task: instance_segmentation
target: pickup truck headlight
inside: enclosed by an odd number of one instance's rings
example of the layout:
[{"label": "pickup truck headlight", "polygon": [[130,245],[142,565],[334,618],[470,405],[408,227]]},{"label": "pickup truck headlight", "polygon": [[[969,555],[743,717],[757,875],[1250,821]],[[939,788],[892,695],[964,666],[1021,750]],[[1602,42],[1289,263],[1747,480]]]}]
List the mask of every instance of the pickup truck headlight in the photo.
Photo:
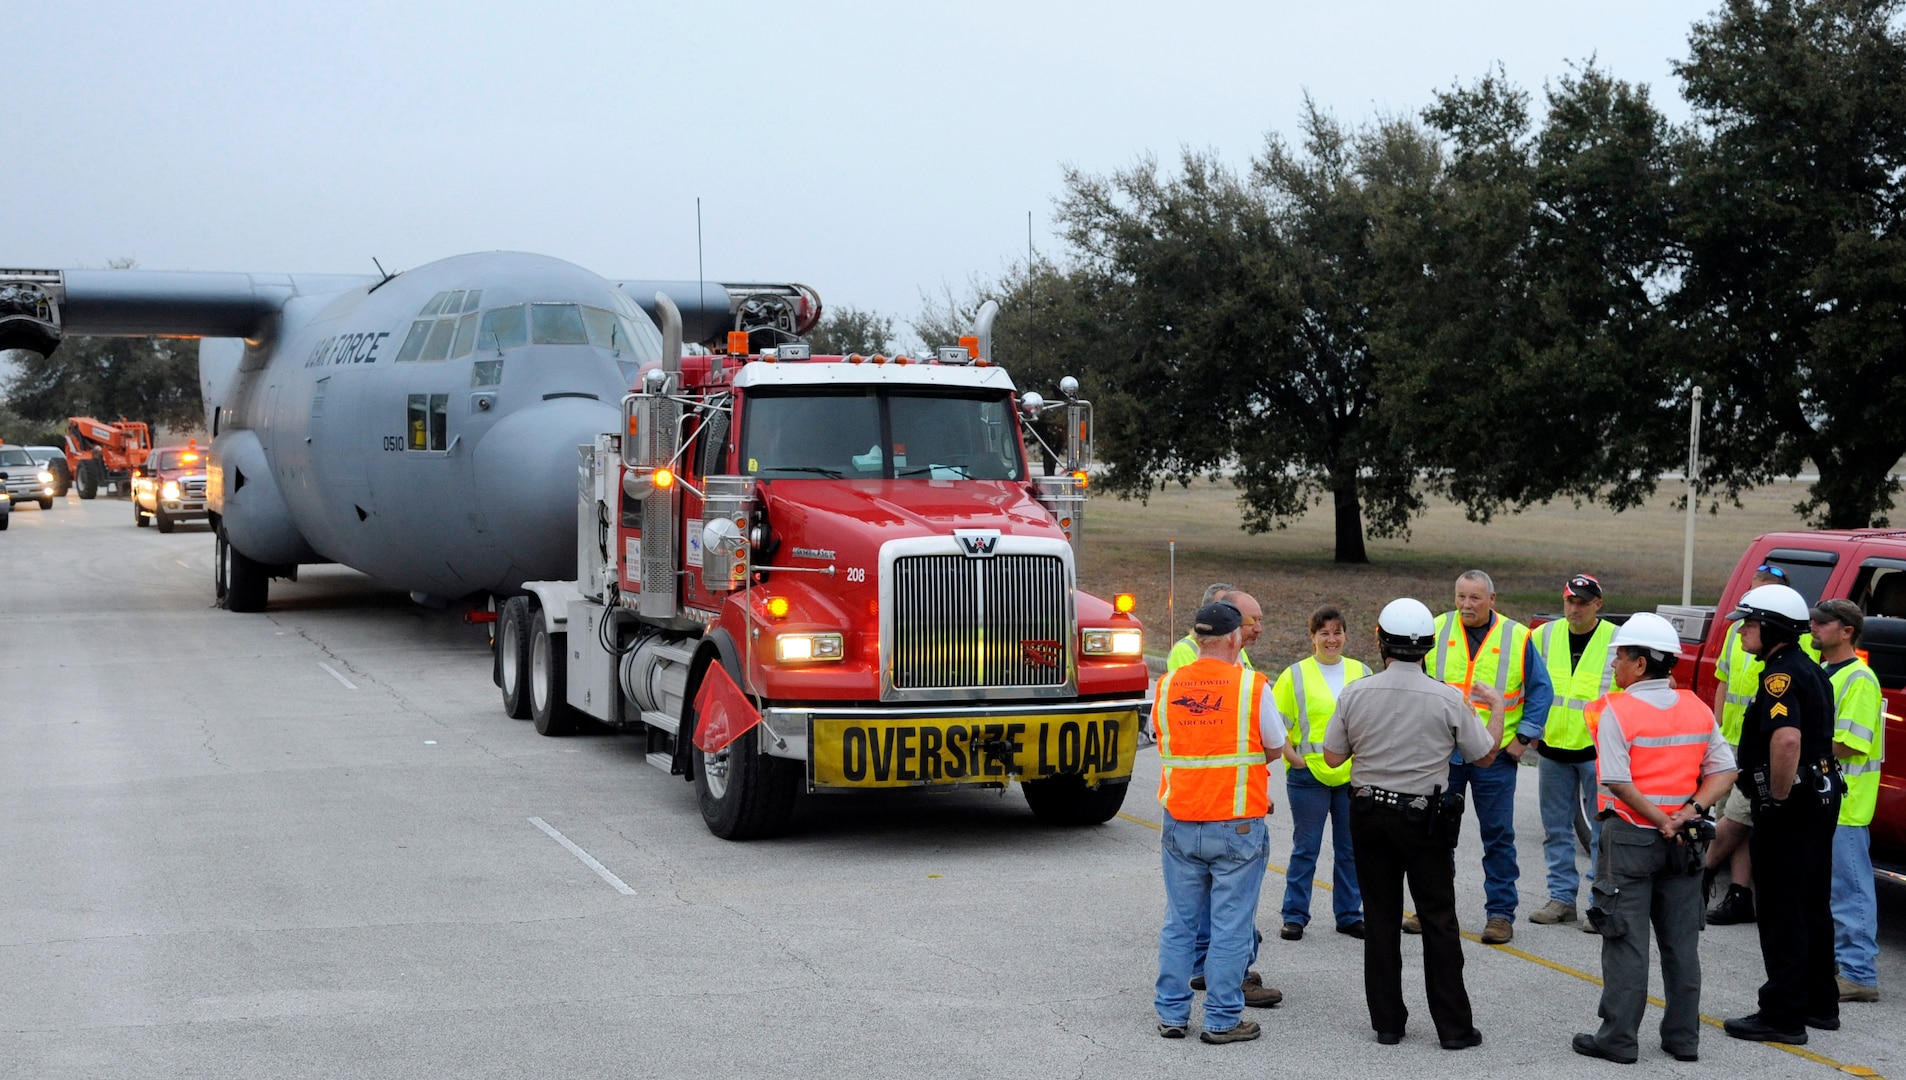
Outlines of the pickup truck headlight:
[{"label": "pickup truck headlight", "polygon": [[844,654],[842,633],[785,633],[776,638],[776,660],[782,663],[832,662],[843,660]]},{"label": "pickup truck headlight", "polygon": [[1135,629],[1088,629],[1083,632],[1083,653],[1090,656],[1136,657],[1142,655],[1142,631]]},{"label": "pickup truck headlight", "polygon": [[37,474],[38,481],[44,485],[52,484],[54,480],[53,474],[49,471],[45,470],[40,470]]},{"label": "pickup truck headlight", "polygon": [[174,481],[166,481],[161,488],[161,498],[165,500],[177,500],[180,496],[180,489],[178,483]]}]

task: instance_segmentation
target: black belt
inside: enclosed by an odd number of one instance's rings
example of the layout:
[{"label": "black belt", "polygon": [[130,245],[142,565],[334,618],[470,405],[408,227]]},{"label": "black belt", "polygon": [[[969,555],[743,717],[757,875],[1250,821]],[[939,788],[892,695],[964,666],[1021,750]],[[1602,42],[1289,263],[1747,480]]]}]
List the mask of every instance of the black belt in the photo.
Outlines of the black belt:
[{"label": "black belt", "polygon": [[1399,811],[1423,812],[1430,808],[1433,797],[1426,795],[1402,793],[1370,786],[1356,788],[1353,795],[1357,798],[1371,800],[1375,805]]}]

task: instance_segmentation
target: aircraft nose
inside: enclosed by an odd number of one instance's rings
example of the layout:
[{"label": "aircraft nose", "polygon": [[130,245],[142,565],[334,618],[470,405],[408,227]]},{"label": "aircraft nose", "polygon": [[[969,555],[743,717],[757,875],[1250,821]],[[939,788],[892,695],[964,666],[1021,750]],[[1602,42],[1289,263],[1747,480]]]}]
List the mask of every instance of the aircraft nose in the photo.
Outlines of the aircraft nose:
[{"label": "aircraft nose", "polygon": [[568,397],[543,402],[500,419],[479,441],[472,458],[481,514],[493,542],[511,558],[513,583],[529,580],[567,580],[575,577],[579,447],[593,445],[597,434],[614,431],[620,419],[615,406],[584,398]]}]

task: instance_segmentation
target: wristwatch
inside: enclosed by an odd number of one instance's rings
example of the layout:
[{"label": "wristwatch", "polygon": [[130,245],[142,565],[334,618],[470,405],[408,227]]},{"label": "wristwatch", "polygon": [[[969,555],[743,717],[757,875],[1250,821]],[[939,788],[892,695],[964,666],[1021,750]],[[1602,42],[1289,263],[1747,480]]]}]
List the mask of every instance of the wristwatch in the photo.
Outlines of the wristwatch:
[{"label": "wristwatch", "polygon": [[1690,798],[1685,805],[1694,809],[1698,817],[1705,817],[1708,809],[1696,800]]},{"label": "wristwatch", "polygon": [[1518,743],[1524,746],[1530,745],[1533,741],[1531,737],[1518,732],[1514,737]]}]

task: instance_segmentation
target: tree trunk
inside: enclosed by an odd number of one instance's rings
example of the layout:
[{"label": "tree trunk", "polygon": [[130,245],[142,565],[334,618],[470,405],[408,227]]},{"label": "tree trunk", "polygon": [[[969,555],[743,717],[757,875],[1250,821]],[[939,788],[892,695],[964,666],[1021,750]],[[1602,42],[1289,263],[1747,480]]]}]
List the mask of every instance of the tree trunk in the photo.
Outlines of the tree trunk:
[{"label": "tree trunk", "polygon": [[1346,564],[1365,564],[1369,562],[1365,544],[1358,484],[1356,474],[1352,470],[1348,476],[1333,476],[1331,484],[1335,515],[1335,562]]},{"label": "tree trunk", "polygon": [[1894,444],[1881,447],[1859,447],[1834,461],[1824,455],[1816,463],[1821,478],[1811,486],[1809,494],[1816,502],[1811,517],[1820,527],[1832,529],[1857,529],[1888,522],[1886,512],[1893,506],[1893,497],[1899,486],[1891,477],[1892,466],[1900,459],[1900,446]]}]

